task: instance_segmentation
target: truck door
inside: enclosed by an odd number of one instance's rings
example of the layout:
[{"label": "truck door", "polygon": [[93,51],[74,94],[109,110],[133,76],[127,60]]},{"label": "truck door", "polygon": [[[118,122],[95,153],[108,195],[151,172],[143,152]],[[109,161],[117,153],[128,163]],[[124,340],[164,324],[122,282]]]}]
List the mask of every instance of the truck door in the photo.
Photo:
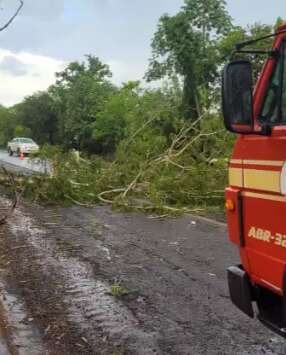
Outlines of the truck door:
[{"label": "truck door", "polygon": [[241,152],[242,180],[241,184],[243,209],[243,234],[245,245],[244,252],[246,256],[252,280],[264,286],[282,294],[282,282],[286,259],[286,46],[284,41],[281,47],[279,56],[271,74],[261,107],[257,117],[258,124],[271,126],[272,130],[271,136],[248,135],[242,136],[240,146]]}]

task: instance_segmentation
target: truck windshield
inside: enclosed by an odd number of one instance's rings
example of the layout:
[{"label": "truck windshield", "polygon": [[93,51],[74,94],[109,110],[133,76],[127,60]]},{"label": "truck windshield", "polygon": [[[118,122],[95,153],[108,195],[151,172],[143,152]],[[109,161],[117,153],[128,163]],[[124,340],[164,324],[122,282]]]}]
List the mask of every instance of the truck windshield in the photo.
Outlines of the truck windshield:
[{"label": "truck windshield", "polygon": [[266,95],[260,119],[261,123],[268,123],[273,125],[286,124],[286,52],[286,48],[285,44],[283,44],[281,52],[269,84]]}]

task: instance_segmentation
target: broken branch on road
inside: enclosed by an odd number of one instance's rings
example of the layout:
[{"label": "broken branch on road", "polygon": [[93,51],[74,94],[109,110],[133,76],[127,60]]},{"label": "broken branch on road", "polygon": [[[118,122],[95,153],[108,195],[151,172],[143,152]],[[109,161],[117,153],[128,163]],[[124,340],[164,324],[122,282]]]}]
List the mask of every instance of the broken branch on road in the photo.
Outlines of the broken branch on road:
[{"label": "broken branch on road", "polygon": [[9,173],[3,166],[2,169],[4,173],[8,178],[12,187],[13,193],[13,197],[12,204],[9,210],[5,216],[0,219],[0,225],[1,225],[5,224],[7,220],[13,213],[17,206],[19,200],[19,196],[16,189],[16,183],[13,174]]}]

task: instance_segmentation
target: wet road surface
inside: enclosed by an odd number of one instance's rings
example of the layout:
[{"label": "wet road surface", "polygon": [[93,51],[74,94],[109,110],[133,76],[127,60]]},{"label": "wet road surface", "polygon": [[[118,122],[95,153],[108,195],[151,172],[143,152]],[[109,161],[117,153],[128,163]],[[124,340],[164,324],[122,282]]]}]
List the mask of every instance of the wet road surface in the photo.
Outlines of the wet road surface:
[{"label": "wet road surface", "polygon": [[[209,222],[203,219],[189,216],[178,218],[158,218],[150,215],[117,213],[104,206],[89,208],[74,207],[68,208],[46,208],[30,204],[22,204],[1,231],[0,252],[0,264],[3,286],[2,295],[11,291],[21,315],[14,323],[28,326],[14,342],[19,342],[18,354],[25,354],[26,349],[30,347],[30,354],[113,354],[228,355],[286,354],[284,340],[267,330],[258,321],[247,318],[232,305],[229,299],[225,271],[228,266],[238,262],[237,250],[227,241],[226,228],[223,224]],[[1,198],[2,205],[8,204],[8,200]],[[24,339],[30,339],[25,343],[20,344]]]},{"label": "wet road surface", "polygon": [[9,156],[9,154],[4,150],[0,150],[0,167],[3,166],[8,170],[15,173],[22,173],[26,174],[37,173],[43,174],[48,173],[50,169],[47,162],[46,161],[42,161],[39,159],[30,159],[29,157],[25,157],[22,161],[17,155]]}]

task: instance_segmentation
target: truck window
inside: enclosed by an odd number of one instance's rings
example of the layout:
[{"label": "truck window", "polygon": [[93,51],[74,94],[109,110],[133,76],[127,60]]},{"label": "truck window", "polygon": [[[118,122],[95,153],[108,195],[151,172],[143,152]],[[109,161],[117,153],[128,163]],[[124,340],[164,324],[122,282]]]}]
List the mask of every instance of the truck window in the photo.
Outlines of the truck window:
[{"label": "truck window", "polygon": [[279,105],[279,94],[280,82],[281,64],[281,60],[279,60],[276,66],[274,74],[270,82],[267,92],[263,108],[261,117],[261,121],[264,123],[268,122],[269,123],[275,123],[278,121]]},{"label": "truck window", "polygon": [[286,124],[286,52],[286,47],[284,43],[279,59],[276,64],[266,95],[262,111],[260,118],[261,123],[269,123],[273,125]]},{"label": "truck window", "polygon": [[284,45],[285,50],[284,48],[283,65],[282,82],[282,86],[281,105],[281,112],[282,118],[281,116],[282,122],[282,123],[286,123],[286,46]]}]

